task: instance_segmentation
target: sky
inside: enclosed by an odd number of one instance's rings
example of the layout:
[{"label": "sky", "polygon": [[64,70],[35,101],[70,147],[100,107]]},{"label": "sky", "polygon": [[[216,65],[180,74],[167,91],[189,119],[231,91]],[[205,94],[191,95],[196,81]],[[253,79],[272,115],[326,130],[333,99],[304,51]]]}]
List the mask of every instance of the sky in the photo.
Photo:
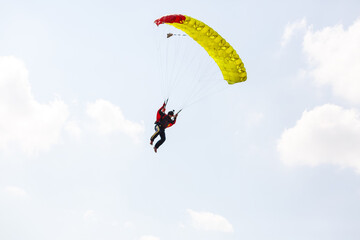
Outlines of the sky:
[{"label": "sky", "polygon": [[[360,239],[360,16],[360,2],[355,0],[253,1],[170,1],[54,0],[12,1],[0,0],[0,240],[162,240],[169,239],[248,240],[271,239],[281,240]],[[155,154],[148,140],[153,133],[156,112],[164,101],[163,85],[159,75],[163,69],[159,64],[156,40],[159,28],[154,25],[154,20],[168,14],[185,14],[203,21],[213,28],[233,46],[245,64],[248,76],[247,81],[232,85],[185,108],[180,114],[175,125],[166,130],[166,141]],[[193,50],[185,52],[200,62],[208,58]],[[185,67],[186,79],[191,80],[193,70],[182,63],[174,67]],[[179,110],[178,97],[170,98],[169,107]],[[181,97],[186,89],[175,89]],[[208,72],[214,67],[203,67],[203,71]]]}]

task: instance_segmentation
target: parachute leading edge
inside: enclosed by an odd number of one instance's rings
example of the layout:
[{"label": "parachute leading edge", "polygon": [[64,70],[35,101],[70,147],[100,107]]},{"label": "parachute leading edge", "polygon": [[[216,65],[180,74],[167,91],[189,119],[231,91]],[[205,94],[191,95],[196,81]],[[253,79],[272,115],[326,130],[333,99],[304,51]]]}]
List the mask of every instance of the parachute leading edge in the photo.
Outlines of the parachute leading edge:
[{"label": "parachute leading edge", "polygon": [[225,80],[230,84],[246,81],[247,77],[246,70],[242,61],[239,56],[230,44],[215,31],[210,27],[198,20],[185,15],[175,14],[177,15],[170,15],[164,16],[154,21],[158,26],[165,23],[173,26],[181,30],[187,34],[193,39],[201,45],[208,53],[212,57],[219,67]]}]

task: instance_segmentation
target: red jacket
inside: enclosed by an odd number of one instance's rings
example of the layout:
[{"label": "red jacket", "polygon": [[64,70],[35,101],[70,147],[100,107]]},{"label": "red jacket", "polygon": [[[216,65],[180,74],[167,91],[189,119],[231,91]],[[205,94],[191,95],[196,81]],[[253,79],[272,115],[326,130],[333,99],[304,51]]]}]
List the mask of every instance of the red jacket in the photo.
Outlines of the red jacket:
[{"label": "red jacket", "polygon": [[165,102],[162,107],[157,111],[156,121],[155,124],[157,124],[161,127],[165,129],[166,128],[170,127],[176,123],[176,116],[173,121],[171,118],[171,117],[163,112],[162,113],[163,108],[165,112],[166,108],[166,107]]}]

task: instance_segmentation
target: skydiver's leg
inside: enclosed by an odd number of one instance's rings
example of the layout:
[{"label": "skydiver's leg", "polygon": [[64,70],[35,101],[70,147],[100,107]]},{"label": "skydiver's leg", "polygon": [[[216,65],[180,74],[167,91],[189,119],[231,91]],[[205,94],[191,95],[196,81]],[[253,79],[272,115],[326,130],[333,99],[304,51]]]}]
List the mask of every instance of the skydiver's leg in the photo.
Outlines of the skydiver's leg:
[{"label": "skydiver's leg", "polygon": [[151,136],[150,141],[151,146],[152,144],[155,139],[160,133],[160,127],[157,125],[155,125],[155,133]]},{"label": "skydiver's leg", "polygon": [[159,134],[161,138],[156,144],[155,147],[156,149],[160,147],[165,141],[166,140],[165,131],[166,130],[162,129],[159,131]]}]

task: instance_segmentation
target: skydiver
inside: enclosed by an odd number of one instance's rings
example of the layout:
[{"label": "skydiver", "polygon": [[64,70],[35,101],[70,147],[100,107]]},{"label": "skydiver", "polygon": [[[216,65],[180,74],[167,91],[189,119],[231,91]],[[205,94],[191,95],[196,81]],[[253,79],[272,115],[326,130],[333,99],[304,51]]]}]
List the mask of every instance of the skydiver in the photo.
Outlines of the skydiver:
[{"label": "skydiver", "polygon": [[169,111],[167,115],[166,112],[165,114],[167,101],[165,101],[162,106],[157,112],[157,115],[155,125],[155,133],[151,136],[150,141],[151,146],[156,137],[160,135],[160,140],[155,144],[154,149],[154,150],[156,154],[158,148],[163,144],[166,139],[165,133],[165,129],[175,124],[178,114],[175,114],[175,117],[174,115],[174,111]]}]

